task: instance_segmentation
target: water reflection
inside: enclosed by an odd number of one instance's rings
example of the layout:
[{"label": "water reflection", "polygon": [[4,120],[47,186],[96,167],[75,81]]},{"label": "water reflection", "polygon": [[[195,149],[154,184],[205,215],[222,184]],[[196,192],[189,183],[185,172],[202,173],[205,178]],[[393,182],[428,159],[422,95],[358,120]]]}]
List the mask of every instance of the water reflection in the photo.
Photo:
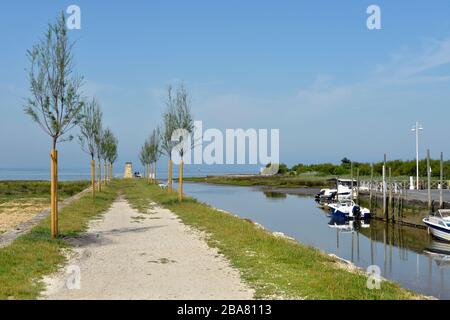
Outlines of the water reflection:
[{"label": "water reflection", "polygon": [[433,240],[430,244],[424,251],[424,253],[428,255],[435,261],[436,265],[440,268],[450,268],[450,243],[442,242],[437,240]]},{"label": "water reflection", "polygon": [[269,199],[283,199],[287,198],[287,194],[283,193],[276,192],[264,191],[264,195]]},{"label": "water reflection", "polygon": [[326,252],[334,254],[344,259],[349,260],[364,269],[372,265],[378,265],[382,271],[382,276],[397,282],[407,288],[439,298],[450,299],[450,275],[450,244],[435,241],[423,230],[386,223],[377,220],[365,221],[343,221],[331,217],[328,212],[317,207],[313,198],[287,195],[281,198],[249,187],[216,186],[188,183],[185,189],[187,193],[208,204],[237,214],[244,218],[248,218],[263,225],[270,230],[282,232],[296,239],[304,244],[316,247]]}]

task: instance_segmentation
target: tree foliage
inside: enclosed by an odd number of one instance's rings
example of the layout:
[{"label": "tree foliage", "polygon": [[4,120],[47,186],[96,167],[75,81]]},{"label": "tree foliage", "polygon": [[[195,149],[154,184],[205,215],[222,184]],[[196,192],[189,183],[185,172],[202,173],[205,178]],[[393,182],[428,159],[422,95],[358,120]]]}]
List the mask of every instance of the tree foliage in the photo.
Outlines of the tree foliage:
[{"label": "tree foliage", "polygon": [[85,103],[82,110],[82,118],[79,124],[80,132],[78,139],[81,146],[82,150],[90,155],[93,161],[96,151],[96,139],[99,135],[101,130],[102,115],[99,104],[95,98],[90,102]]},{"label": "tree foliage", "polygon": [[118,142],[111,129],[107,128],[103,133],[101,139],[101,158],[105,161],[107,161],[111,163],[114,163],[117,157],[117,148]]},{"label": "tree foliage", "polygon": [[53,139],[53,148],[56,149],[56,145],[58,141],[72,140],[72,136],[65,136],[69,131],[80,122],[83,103],[80,92],[82,84],[82,78],[74,75],[74,67],[72,50],[73,48],[73,43],[69,43],[68,35],[64,13],[61,13],[54,24],[50,24],[44,38],[31,49],[27,53],[31,66],[29,72],[29,76],[31,96],[28,100],[23,110]]},{"label": "tree foliage", "polygon": [[[181,83],[176,89],[174,94],[173,89],[170,85],[168,91],[168,98],[166,104],[167,108],[165,113],[163,114],[164,128],[162,138],[161,146],[165,153],[171,158],[171,154],[173,149],[177,151],[181,157],[193,146],[192,135],[194,128],[194,122],[190,106],[190,96],[185,86]],[[179,134],[178,141],[171,141],[175,134]],[[183,139],[189,139],[190,143],[188,144],[184,143]],[[181,134],[188,134],[186,136]]]},{"label": "tree foliage", "polygon": [[159,128],[152,131],[152,133],[145,142],[141,149],[139,156],[141,164],[144,166],[146,166],[159,160],[161,153],[161,143],[160,141],[161,137]]}]

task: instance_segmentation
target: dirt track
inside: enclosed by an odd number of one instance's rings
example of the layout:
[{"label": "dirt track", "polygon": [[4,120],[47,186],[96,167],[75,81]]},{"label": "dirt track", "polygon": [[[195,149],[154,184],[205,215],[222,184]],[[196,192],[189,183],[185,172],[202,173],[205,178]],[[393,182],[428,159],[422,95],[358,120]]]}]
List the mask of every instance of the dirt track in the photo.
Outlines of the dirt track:
[{"label": "dirt track", "polygon": [[[63,267],[59,273],[45,279],[48,288],[41,297],[45,299],[252,299],[254,292],[242,283],[238,272],[230,266],[226,260],[213,249],[209,248],[203,238],[202,234],[186,226],[169,210],[154,207],[146,214],[141,214],[131,208],[125,200],[117,200],[101,220],[92,222],[88,232],[80,238],[72,240],[76,248],[69,258],[68,264]],[[66,274],[69,266],[74,266],[75,274],[80,270],[80,289],[67,289],[77,282],[67,282],[71,274]]]}]

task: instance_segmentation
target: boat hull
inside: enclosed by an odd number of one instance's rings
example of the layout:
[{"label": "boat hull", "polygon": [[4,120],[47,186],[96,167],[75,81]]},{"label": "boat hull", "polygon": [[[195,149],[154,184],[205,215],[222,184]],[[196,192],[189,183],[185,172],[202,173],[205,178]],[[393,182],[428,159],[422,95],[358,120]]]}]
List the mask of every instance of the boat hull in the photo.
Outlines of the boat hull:
[{"label": "boat hull", "polygon": [[450,230],[444,228],[439,226],[437,226],[426,221],[423,222],[428,226],[428,227],[432,235],[437,238],[443,240],[450,242]]},{"label": "boat hull", "polygon": [[[331,214],[338,218],[345,219],[357,219],[356,217],[355,217],[347,212],[343,212],[337,209],[331,209]],[[358,219],[365,220],[370,218],[370,214],[368,213],[361,212],[361,216]]]}]

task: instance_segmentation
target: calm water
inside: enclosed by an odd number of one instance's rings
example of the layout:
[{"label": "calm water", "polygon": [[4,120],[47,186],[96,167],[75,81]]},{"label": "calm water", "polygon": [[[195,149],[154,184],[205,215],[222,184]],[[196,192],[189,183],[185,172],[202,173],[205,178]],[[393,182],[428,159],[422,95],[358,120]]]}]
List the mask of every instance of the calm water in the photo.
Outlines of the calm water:
[{"label": "calm water", "polygon": [[[450,299],[450,245],[432,240],[424,230],[389,225],[381,222],[373,221],[364,226],[353,226],[353,232],[337,229],[329,226],[334,223],[324,210],[318,208],[312,198],[292,195],[278,196],[267,194],[253,188],[187,183],[185,189],[186,193],[208,204],[234,213],[262,224],[269,230],[282,232],[296,239],[304,244],[310,245],[348,260],[363,268],[373,265],[379,266],[383,277],[396,281],[405,287],[427,295],[431,295],[442,299]],[[437,249],[449,255],[434,255]]]},{"label": "calm water", "polygon": [[[240,173],[245,174],[258,172],[255,168],[244,166],[197,166],[191,165],[185,167],[184,175],[187,176],[227,175],[233,173]],[[50,168],[0,168],[0,180],[50,180]],[[63,181],[72,180],[89,180],[91,177],[90,167],[82,168],[70,168],[60,167],[59,172],[59,180]],[[124,171],[124,167],[119,164],[114,166],[114,177],[123,177]],[[158,168],[157,176],[162,178],[167,177],[167,171],[164,167]],[[178,177],[178,167],[174,165],[173,174],[174,178]],[[134,170],[142,173],[145,171],[139,167],[135,167]]]}]

